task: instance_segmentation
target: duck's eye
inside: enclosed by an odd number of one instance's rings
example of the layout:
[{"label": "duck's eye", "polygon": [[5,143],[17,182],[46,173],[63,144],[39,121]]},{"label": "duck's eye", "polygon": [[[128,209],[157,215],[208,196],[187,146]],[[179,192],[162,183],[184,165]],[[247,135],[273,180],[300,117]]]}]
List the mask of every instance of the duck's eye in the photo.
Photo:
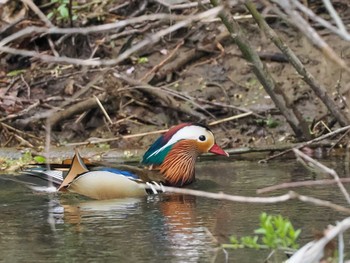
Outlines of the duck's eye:
[{"label": "duck's eye", "polygon": [[199,138],[200,141],[205,141],[206,139],[207,138],[203,135],[200,135]]}]

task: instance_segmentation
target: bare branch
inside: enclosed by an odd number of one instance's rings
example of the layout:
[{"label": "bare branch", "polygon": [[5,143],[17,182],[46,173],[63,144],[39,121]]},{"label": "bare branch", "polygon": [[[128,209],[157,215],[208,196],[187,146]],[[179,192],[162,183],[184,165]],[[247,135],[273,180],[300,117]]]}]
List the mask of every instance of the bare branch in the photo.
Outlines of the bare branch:
[{"label": "bare branch", "polygon": [[138,17],[118,21],[111,23],[94,26],[87,27],[65,28],[60,28],[56,27],[48,28],[33,26],[25,28],[3,39],[0,43],[0,47],[5,45],[11,42],[16,39],[26,36],[34,34],[81,34],[85,35],[87,34],[104,32],[114,30],[118,28],[122,28],[129,25],[140,23],[147,21],[164,20],[179,21],[187,18],[187,16],[176,15],[166,14],[153,14],[151,15],[146,15]]},{"label": "bare branch", "polygon": [[[86,60],[67,57],[56,57],[39,53],[34,51],[20,50],[8,47],[4,47],[5,44],[17,38],[27,34],[30,32],[34,32],[39,33],[35,29],[39,29],[39,32],[46,33],[72,33],[72,32],[84,34],[94,32],[99,28],[100,31],[109,30],[114,27],[115,29],[119,23],[118,27],[128,24],[124,21],[115,23],[92,27],[90,27],[88,31],[87,28],[80,28],[80,30],[76,28],[64,29],[53,28],[53,29],[38,28],[34,27],[26,31],[25,34],[21,31],[18,32],[12,35],[0,42],[0,51],[25,56],[35,57],[47,62],[69,63],[70,64],[90,66],[102,66],[100,65],[110,66],[115,65],[125,60],[132,54],[142,49],[147,45],[156,43],[164,36],[190,24],[195,21],[210,17],[215,17],[222,9],[221,5],[201,13],[188,17],[184,20],[177,23],[153,35],[138,43],[118,56],[117,58],[104,60],[94,60],[90,59]],[[140,17],[134,19],[134,21],[140,21]],[[131,18],[128,23],[132,20]],[[22,32],[20,35],[19,32]]]},{"label": "bare branch", "polygon": [[322,39],[315,29],[311,27],[307,21],[301,16],[301,14],[296,11],[294,7],[296,6],[297,0],[281,0],[279,1],[275,1],[278,5],[282,7],[284,11],[288,14],[288,18],[310,41],[324,53],[326,57],[350,73],[350,69],[344,60],[338,56],[334,50]]},{"label": "bare branch", "polygon": [[349,41],[350,40],[350,36],[347,31],[346,28],[343,23],[341,19],[338,14],[334,8],[332,4],[329,0],[323,0],[323,2],[328,11],[339,29],[341,33],[347,35],[347,41]]},{"label": "bare branch", "polygon": [[[256,192],[257,194],[261,194],[274,191],[283,189],[287,189],[301,187],[321,186],[336,184],[337,184],[337,181],[333,179],[326,179],[322,180],[310,180],[304,181],[288,182],[270,186],[258,189]],[[350,183],[350,178],[340,178],[339,180],[343,183]]]},{"label": "bare branch", "polygon": [[[350,228],[350,219],[349,217],[338,223],[336,226],[330,228],[325,231],[325,236],[317,241],[313,241],[308,243],[303,247],[298,250],[290,259],[286,261],[287,263],[312,262],[320,262],[323,256],[325,246],[333,239],[338,235],[344,232]],[[339,262],[343,262],[343,258],[339,258]]]},{"label": "bare branch", "polygon": [[284,151],[269,157],[265,159],[259,161],[260,163],[269,161],[270,160],[283,155],[289,152],[293,151],[293,149],[299,149],[306,146],[311,144],[325,139],[334,135],[342,132],[347,131],[350,129],[350,125],[343,127],[336,130],[332,132],[321,136],[312,140],[310,140],[304,143],[300,143],[299,145]]},{"label": "bare branch", "polygon": [[[226,8],[218,15],[227,29],[230,33],[231,38],[240,49],[245,59],[252,64],[252,70],[257,78],[263,86],[266,92],[281,112],[294,132],[297,137],[307,139],[311,138],[309,131],[308,126],[298,109],[292,104],[288,100],[283,90],[276,83],[274,79],[264,63],[261,60],[258,54],[250,44],[238,23],[235,20],[230,13],[228,8]],[[214,6],[218,5],[219,0],[211,0],[211,2]]]},{"label": "bare branch", "polygon": [[341,29],[334,26],[330,23],[321,17],[316,15],[313,11],[301,3],[297,1],[293,1],[293,3],[299,10],[305,14],[311,19],[318,23],[332,32],[338,35],[343,38],[343,39],[348,41],[350,40],[350,36],[345,29],[345,31],[342,31]]},{"label": "bare branch", "polygon": [[316,198],[299,194],[293,191],[290,191],[286,194],[278,196],[268,197],[252,197],[233,195],[226,194],[222,192],[217,193],[213,193],[204,191],[188,189],[174,187],[170,187],[161,185],[145,185],[141,184],[140,187],[148,189],[154,188],[156,190],[172,193],[186,194],[201,197],[220,200],[225,200],[234,202],[249,203],[254,203],[267,204],[285,202],[289,200],[297,199],[303,202],[310,203],[319,206],[327,207],[333,209],[337,211],[346,213],[350,213],[350,209],[343,206],[332,203],[332,202]]},{"label": "bare branch", "polygon": [[340,180],[338,175],[335,171],[320,163],[315,160],[307,155],[303,153],[299,150],[297,149],[293,149],[294,152],[297,156],[298,157],[303,159],[311,163],[323,171],[330,175],[334,178],[338,185],[338,186],[345,197],[345,198],[350,205],[350,198],[349,194],[346,190],[344,186]]},{"label": "bare branch", "polygon": [[268,25],[264,19],[257,10],[254,5],[251,1],[247,1],[246,6],[250,12],[253,16],[258,25],[271,40],[286,56],[289,61],[292,65],[303,78],[303,79],[310,87],[326,106],[328,109],[337,120],[341,126],[345,126],[349,124],[349,120],[340,108],[334,102],[328,94],[328,92],[325,87],[321,86],[316,80],[312,74],[306,69],[300,60],[284,41],[280,38],[272,28]]}]

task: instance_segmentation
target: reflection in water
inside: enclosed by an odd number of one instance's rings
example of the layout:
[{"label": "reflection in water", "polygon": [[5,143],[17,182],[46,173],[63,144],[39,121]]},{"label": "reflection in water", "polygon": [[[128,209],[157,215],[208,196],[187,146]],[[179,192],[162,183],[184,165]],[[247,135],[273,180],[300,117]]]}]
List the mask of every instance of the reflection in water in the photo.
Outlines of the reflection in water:
[{"label": "reflection in water", "polygon": [[62,222],[71,224],[76,225],[83,223],[96,223],[100,220],[112,219],[113,220],[123,220],[130,216],[137,211],[138,205],[141,201],[141,199],[135,198],[130,198],[110,200],[91,200],[77,201],[71,202],[73,201],[65,199],[61,198],[61,205],[55,207],[53,211],[53,218],[55,218],[57,223],[62,223]]},{"label": "reflection in water", "polygon": [[185,195],[178,195],[168,195],[164,197],[163,202],[160,202],[160,210],[165,219],[166,228],[167,230],[166,235],[173,249],[172,256],[176,258],[185,255],[189,257],[194,262],[199,262],[205,251],[198,249],[203,247],[208,249],[207,253],[213,252],[210,246],[210,238],[204,226],[198,222],[198,218],[195,213],[196,203],[196,197]]},{"label": "reflection in water", "polygon": [[[145,219],[141,222],[148,232],[135,232],[129,234],[131,239],[147,238],[150,244],[158,244],[154,248],[157,250],[162,250],[162,254],[167,258],[176,259],[176,262],[200,262],[205,259],[215,256],[215,243],[204,226],[202,220],[199,221],[195,211],[196,207],[196,197],[192,196],[184,195],[162,194],[164,195],[150,196],[146,197],[146,201],[142,198],[132,198],[109,200],[80,200],[62,197],[59,199],[52,199],[49,204],[49,210],[48,221],[55,223],[51,227],[54,231],[59,228],[59,225],[71,225],[74,232],[83,234],[87,231],[87,227],[98,229],[106,232],[113,231],[122,233],[126,229],[126,224],[142,214],[146,215]],[[140,242],[140,250],[145,244]],[[151,208],[153,213],[149,213]]]}]

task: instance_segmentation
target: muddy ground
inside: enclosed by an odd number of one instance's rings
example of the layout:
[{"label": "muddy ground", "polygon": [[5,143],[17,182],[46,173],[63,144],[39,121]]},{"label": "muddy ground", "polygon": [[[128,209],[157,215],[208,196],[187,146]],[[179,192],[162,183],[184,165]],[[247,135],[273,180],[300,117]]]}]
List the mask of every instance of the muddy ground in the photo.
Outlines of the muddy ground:
[{"label": "muddy ground", "polygon": [[[252,72],[251,65],[244,60],[239,49],[227,36],[217,41],[218,36],[227,34],[225,27],[218,20],[194,23],[162,38],[157,44],[147,46],[120,64],[109,68],[80,66],[69,64],[47,63],[35,58],[25,57],[2,53],[0,75],[0,147],[20,146],[40,148],[45,142],[46,117],[54,116],[96,96],[100,96],[101,102],[110,117],[111,123],[95,103],[55,119],[51,134],[51,143],[57,145],[92,140],[96,138],[119,138],[111,142],[100,143],[101,147],[108,147],[124,149],[147,147],[158,135],[139,136],[134,138],[123,138],[122,136],[164,129],[181,122],[201,122],[207,124],[249,111],[255,113],[239,119],[227,121],[211,126],[220,145],[226,148],[280,144],[295,141],[292,131]],[[126,32],[126,36],[113,36],[113,32],[84,35],[50,35],[34,34],[10,43],[12,47],[37,51],[46,54],[53,54],[49,41],[53,42],[58,55],[79,58],[97,57],[102,58],[114,58],[124,50],[152,34],[172,24],[164,21],[132,25],[117,33]],[[320,101],[291,65],[286,62],[281,53],[263,34],[251,18],[239,18],[238,20],[250,43],[258,52],[277,83],[286,93],[290,102],[294,104],[309,123],[318,124],[314,131],[316,136],[332,123],[333,119]],[[350,87],[350,75],[328,60],[295,28],[277,17],[268,18],[269,24],[285,41],[300,58],[305,66],[328,91],[336,102],[341,105],[341,97],[347,98]],[[80,18],[74,21],[73,26],[91,26],[130,17],[133,10],[131,4],[110,12],[120,1],[109,1],[105,6],[91,5],[90,9],[79,10]],[[7,31],[2,31],[2,39],[30,25],[43,26],[43,22],[29,10],[17,3],[12,16],[22,16],[22,21]],[[349,43],[317,26],[318,32],[331,47],[350,65],[350,52]],[[150,2],[139,15],[166,11],[158,2]],[[339,1],[338,11],[349,24],[350,4],[345,1]],[[68,27],[70,22],[53,17],[53,21],[57,26]],[[198,12],[194,7],[176,12],[184,15]],[[56,9],[56,5],[40,8],[46,14]],[[198,52],[188,62],[179,63],[192,52]],[[236,15],[246,15],[246,11],[241,6],[236,9]],[[11,22],[4,23],[4,9],[2,9],[3,28]],[[127,33],[135,29],[140,31],[136,34]],[[100,12],[100,20],[92,14]],[[38,6],[44,5],[44,1],[37,1]],[[119,73],[130,79],[119,78]],[[148,83],[151,87],[140,89]],[[12,12],[10,6],[5,12]]]}]

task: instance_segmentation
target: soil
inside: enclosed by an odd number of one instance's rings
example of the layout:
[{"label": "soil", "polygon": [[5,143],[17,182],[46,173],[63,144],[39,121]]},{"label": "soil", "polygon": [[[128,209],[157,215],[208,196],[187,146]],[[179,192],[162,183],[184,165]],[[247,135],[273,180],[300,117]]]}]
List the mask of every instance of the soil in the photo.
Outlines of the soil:
[{"label": "soil", "polygon": [[[158,135],[150,135],[126,139],[121,136],[164,129],[181,122],[201,122],[206,124],[245,112],[234,108],[253,111],[252,115],[211,126],[219,144],[226,148],[280,144],[295,141],[292,131],[253,73],[251,66],[242,56],[237,46],[226,37],[217,43],[213,43],[217,36],[227,31],[220,21],[210,22],[198,22],[164,37],[156,44],[149,46],[118,65],[110,68],[80,66],[67,64],[45,63],[38,59],[8,54],[0,54],[1,63],[0,74],[0,122],[0,141],[1,147],[20,146],[40,147],[44,144],[46,118],[42,117],[49,112],[51,116],[68,109],[78,103],[106,93],[101,101],[110,118],[110,122],[95,103],[90,107],[58,119],[51,131],[51,143],[57,145],[75,142],[81,142],[95,138],[121,138],[107,143],[113,148],[127,149],[134,148],[146,148]],[[333,118],[322,103],[289,63],[285,62],[281,53],[262,33],[252,19],[243,19],[238,21],[254,49],[258,51],[268,70],[287,95],[289,102],[295,105],[311,126],[317,124],[314,131],[316,136],[332,125]],[[267,21],[302,61],[307,69],[328,92],[339,106],[349,97],[350,75],[328,60],[303,35],[290,25],[278,18],[272,18]],[[103,58],[114,58],[123,50],[171,24],[154,22],[138,25],[144,32],[111,40],[112,32],[86,35],[68,35],[64,40],[58,35],[50,36],[59,55],[80,58],[98,57]],[[83,10],[81,14],[86,16],[75,21],[73,26],[88,26],[111,22],[121,18],[129,18],[132,9],[122,8],[116,13],[107,12],[120,1],[111,1],[98,11],[105,13],[102,21]],[[345,62],[350,66],[350,44],[322,28],[317,28],[318,33]],[[47,35],[36,34],[10,44],[14,47],[52,54]],[[23,21],[0,37],[5,37],[29,25],[44,25],[32,12],[22,13]],[[138,85],[117,77],[116,73],[123,74],[132,80],[141,81],[152,86],[141,90]],[[170,66],[193,51],[202,53],[182,65]],[[142,14],[165,11],[158,3],[148,4]],[[349,3],[338,1],[348,8],[337,9],[344,19],[350,17]],[[69,27],[68,23],[55,19],[56,24],[62,27]],[[197,10],[193,8],[177,12],[184,15]],[[149,73],[156,65],[160,65],[155,75]],[[56,7],[42,9],[46,14]],[[176,96],[164,92],[164,88],[171,92],[176,92]],[[174,50],[174,54],[169,60],[165,60]],[[123,32],[133,29],[127,26]],[[17,5],[17,14],[22,8]],[[241,15],[247,12],[240,8]]]}]

